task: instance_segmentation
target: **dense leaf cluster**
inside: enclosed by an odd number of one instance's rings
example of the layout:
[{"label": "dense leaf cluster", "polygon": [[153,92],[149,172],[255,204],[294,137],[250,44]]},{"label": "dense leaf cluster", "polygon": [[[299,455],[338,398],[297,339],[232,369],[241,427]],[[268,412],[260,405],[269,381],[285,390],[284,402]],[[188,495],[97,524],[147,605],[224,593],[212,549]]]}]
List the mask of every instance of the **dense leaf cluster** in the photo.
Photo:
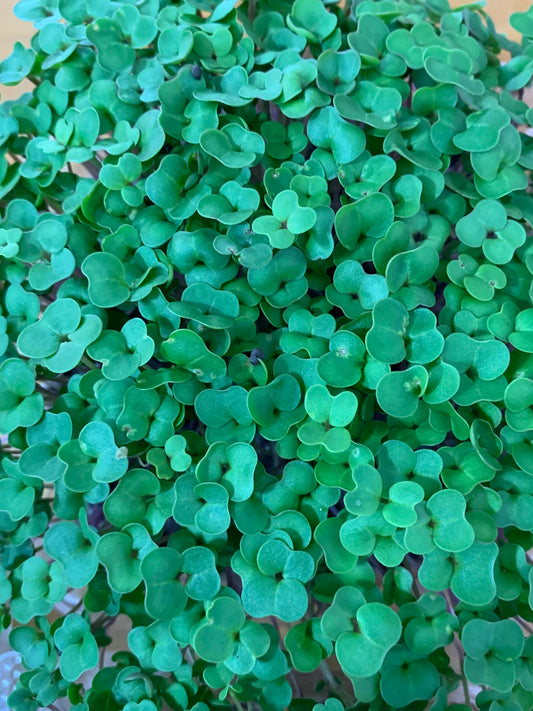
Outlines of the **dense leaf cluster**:
[{"label": "dense leaf cluster", "polygon": [[[1,83],[33,82],[33,90],[0,105],[0,433],[0,618],[26,669],[8,703],[16,711],[67,703],[79,711],[206,711],[210,709],[431,711],[529,711],[533,706],[533,533],[533,200],[528,188],[533,161],[533,111],[522,98],[533,74],[533,10],[511,16],[522,44],[502,38],[476,4],[452,11],[445,0],[355,0],[349,4],[318,0],[223,0],[22,0],[15,11],[38,29],[28,49],[19,44],[0,66]],[[86,689],[80,675],[96,668],[118,614],[131,618],[128,647],[108,659]],[[68,591],[78,591],[80,605],[59,619],[52,612]],[[314,692],[301,694],[299,685],[317,668],[325,676]],[[447,700],[462,681],[465,704]]]}]

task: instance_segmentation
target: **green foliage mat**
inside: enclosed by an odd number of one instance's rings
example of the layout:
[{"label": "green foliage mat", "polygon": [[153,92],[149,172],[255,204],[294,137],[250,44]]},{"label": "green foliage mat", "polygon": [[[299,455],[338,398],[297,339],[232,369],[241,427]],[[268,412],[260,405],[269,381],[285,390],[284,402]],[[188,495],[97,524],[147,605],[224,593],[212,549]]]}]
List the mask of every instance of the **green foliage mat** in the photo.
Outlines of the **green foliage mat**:
[{"label": "green foliage mat", "polygon": [[[21,0],[15,12],[38,29],[28,49],[19,44],[0,65],[0,83],[15,85],[29,78],[33,91],[0,105],[0,566],[0,621],[26,668],[8,702],[14,711],[70,707],[78,711],[245,710],[291,711],[445,711],[530,711],[533,706],[533,312],[533,195],[533,111],[523,99],[533,74],[533,10],[512,15],[511,24],[524,37],[519,45],[496,33],[480,2],[451,10],[446,0],[246,0],[236,7],[234,0]],[[126,649],[106,655],[118,614],[132,620]],[[81,603],[59,619],[55,607],[68,593]]]}]

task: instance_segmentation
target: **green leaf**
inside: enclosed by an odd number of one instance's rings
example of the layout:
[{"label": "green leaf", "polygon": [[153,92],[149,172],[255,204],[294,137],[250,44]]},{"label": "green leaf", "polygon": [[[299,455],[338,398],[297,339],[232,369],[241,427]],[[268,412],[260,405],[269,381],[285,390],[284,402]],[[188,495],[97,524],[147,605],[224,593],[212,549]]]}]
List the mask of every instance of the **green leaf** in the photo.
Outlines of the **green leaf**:
[{"label": "green leaf", "polygon": [[292,6],[292,13],[287,17],[287,21],[291,29],[298,34],[302,34],[308,41],[316,43],[321,42],[333,32],[336,26],[337,22],[335,15],[326,11],[320,0],[313,0],[310,2],[304,2],[304,0],[295,0]]},{"label": "green leaf", "polygon": [[428,383],[428,374],[424,366],[414,365],[404,371],[392,372],[383,376],[377,385],[376,394],[378,403],[385,412],[393,417],[402,418],[409,417],[415,414],[421,398],[425,393]]},{"label": "green leaf", "polygon": [[105,330],[89,347],[87,351],[90,357],[102,363],[102,371],[107,380],[120,381],[134,374],[140,366],[144,364],[152,357],[155,347],[152,338],[148,336],[145,322],[139,318],[134,318],[127,322],[120,331]]},{"label": "green leaf", "polygon": [[108,308],[119,305],[128,300],[130,293],[126,280],[124,267],[120,260],[112,254],[106,253],[94,253],[87,256],[82,265],[82,270],[89,280],[89,296],[94,305],[103,308]]},{"label": "green leaf", "polygon": [[378,672],[386,654],[391,647],[398,642],[401,634],[401,623],[396,613],[391,609],[380,603],[373,602],[362,605],[356,612],[355,616],[360,632],[345,631],[341,633],[336,643],[337,656],[344,672],[352,676],[361,677],[369,677]]},{"label": "green leaf", "polygon": [[164,357],[184,371],[193,374],[202,382],[211,382],[225,373],[226,367],[222,358],[209,351],[201,337],[192,331],[182,329],[173,332],[161,345],[161,351]]},{"label": "green leaf", "polygon": [[7,85],[15,85],[20,83],[20,81],[30,73],[35,61],[35,54],[33,50],[29,48],[25,48],[22,43],[16,41],[12,54],[6,59],[0,62],[0,83]]},{"label": "green leaf", "polygon": [[467,92],[475,96],[481,95],[484,90],[482,82],[478,79],[472,78],[472,63],[468,54],[461,49],[454,49],[437,46],[433,46],[426,49],[423,56],[424,67],[431,78],[438,82],[453,84]]},{"label": "green leaf", "polygon": [[10,358],[3,361],[0,365],[0,388],[3,394],[0,406],[0,433],[6,434],[14,430],[18,427],[29,427],[37,423],[41,417],[44,405],[43,396],[35,391],[35,378],[31,369],[21,360],[14,358]]},{"label": "green leaf", "polygon": [[67,521],[61,521],[47,530],[44,539],[44,546],[48,555],[62,564],[64,568],[67,583],[73,587],[80,588],[88,584],[95,576],[98,566],[98,560],[93,547],[96,537],[94,533],[89,539],[75,522]]},{"label": "green leaf", "polygon": [[63,373],[73,369],[80,361],[87,346],[98,338],[102,328],[102,323],[98,316],[91,314],[83,316],[80,307],[72,298],[58,299],[50,304],[39,321],[26,327],[20,334],[17,344],[20,352],[33,359],[38,359],[51,371],[55,373]]},{"label": "green leaf", "polygon": [[99,561],[106,569],[108,582],[111,589],[118,593],[127,593],[137,589],[143,578],[140,571],[140,562],[141,558],[156,547],[145,529],[137,524],[130,524],[121,532],[113,531],[102,536],[96,544],[95,551]]},{"label": "green leaf", "polygon": [[334,107],[324,107],[310,117],[308,125],[308,135],[311,142],[318,148],[330,151],[335,161],[340,164],[349,163],[357,158],[365,148],[365,136],[361,129],[344,120]]},{"label": "green leaf", "polygon": [[56,631],[54,635],[54,642],[62,653],[60,657],[60,668],[62,676],[68,681],[76,681],[84,671],[91,669],[98,664],[98,649],[96,641],[90,630],[90,625],[81,615],[70,614],[65,617],[61,626]]},{"label": "green leaf", "polygon": [[180,613],[185,607],[187,596],[182,584],[177,580],[182,564],[182,558],[178,552],[171,548],[156,548],[147,554],[140,563],[140,573],[145,581],[146,587],[145,607],[148,614],[156,619],[170,619]]}]

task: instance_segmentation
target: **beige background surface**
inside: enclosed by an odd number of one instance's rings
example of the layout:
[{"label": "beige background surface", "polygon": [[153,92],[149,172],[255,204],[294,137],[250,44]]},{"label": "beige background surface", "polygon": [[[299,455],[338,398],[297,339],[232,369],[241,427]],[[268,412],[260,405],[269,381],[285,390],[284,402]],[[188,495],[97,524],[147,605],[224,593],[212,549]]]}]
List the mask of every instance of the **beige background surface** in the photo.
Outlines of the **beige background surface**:
[{"label": "beige background surface", "polygon": [[[13,8],[18,0],[0,0],[0,58],[3,58],[11,53],[14,42],[21,41],[27,45],[33,33],[33,28],[30,23],[22,22],[13,15]],[[526,11],[533,0],[487,0],[486,9],[494,19],[500,31],[507,32],[512,36],[513,32],[508,23],[509,15],[517,11]],[[2,89],[2,98],[7,98],[20,93],[17,88]],[[462,0],[452,0],[452,5],[460,5]]]},{"label": "beige background surface", "polygon": [[[23,22],[14,16],[13,8],[18,0],[0,0],[0,60],[11,53],[13,44],[18,41],[28,44],[33,32],[32,24]],[[486,9],[493,18],[499,30],[511,35],[515,34],[508,24],[509,15],[517,11],[526,11],[533,0],[487,0]],[[1,87],[1,97],[5,99],[14,97],[20,94],[20,87]],[[462,4],[461,0],[451,0],[453,6]]]},{"label": "beige background surface", "polygon": [[[0,0],[0,53],[3,58],[9,51],[11,46],[16,40],[28,41],[32,34],[31,24],[20,21],[14,16],[12,10],[18,0]],[[527,10],[530,4],[530,0],[488,0],[485,8],[494,19],[500,32],[510,30],[508,23],[508,16],[514,12]],[[459,0],[451,0],[451,4],[457,6],[464,3]]]},{"label": "beige background surface", "polygon": [[[18,0],[0,0],[0,59],[3,59],[11,54],[15,42],[19,41],[27,46],[31,38],[34,33],[34,29],[31,23],[20,21],[13,13],[13,8]],[[2,100],[18,97],[21,93],[21,87],[5,87],[0,84],[0,96]],[[31,90],[31,84],[27,83],[24,88]]]},{"label": "beige background surface", "polygon": [[[19,20],[13,14],[12,9],[18,0],[0,0],[0,45],[2,49],[2,56],[6,55],[6,50],[16,39],[24,40],[32,36],[32,26]],[[500,31],[504,31],[509,27],[507,22],[510,14],[517,11],[525,11],[531,3],[527,0],[488,0],[485,8],[494,19]],[[452,0],[451,4],[457,6],[463,3],[458,0]]]}]

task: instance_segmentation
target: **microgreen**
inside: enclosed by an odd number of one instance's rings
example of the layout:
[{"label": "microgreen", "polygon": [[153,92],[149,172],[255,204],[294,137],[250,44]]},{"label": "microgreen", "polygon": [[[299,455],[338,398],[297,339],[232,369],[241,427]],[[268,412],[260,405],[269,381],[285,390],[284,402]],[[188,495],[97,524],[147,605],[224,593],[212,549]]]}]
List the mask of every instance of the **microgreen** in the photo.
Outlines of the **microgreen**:
[{"label": "microgreen", "polygon": [[[450,7],[447,0],[222,0],[19,0],[15,13],[36,27],[29,49],[18,42],[0,65],[0,83],[30,88],[0,107],[0,620],[24,668],[7,704],[15,711],[72,708],[78,711],[258,711],[445,711],[529,711],[533,706],[533,574],[531,565],[533,506],[533,213],[529,186],[533,164],[533,114],[526,91],[533,80],[533,8],[509,19],[521,41],[504,38],[478,3]],[[119,619],[129,631],[118,640]]]}]

